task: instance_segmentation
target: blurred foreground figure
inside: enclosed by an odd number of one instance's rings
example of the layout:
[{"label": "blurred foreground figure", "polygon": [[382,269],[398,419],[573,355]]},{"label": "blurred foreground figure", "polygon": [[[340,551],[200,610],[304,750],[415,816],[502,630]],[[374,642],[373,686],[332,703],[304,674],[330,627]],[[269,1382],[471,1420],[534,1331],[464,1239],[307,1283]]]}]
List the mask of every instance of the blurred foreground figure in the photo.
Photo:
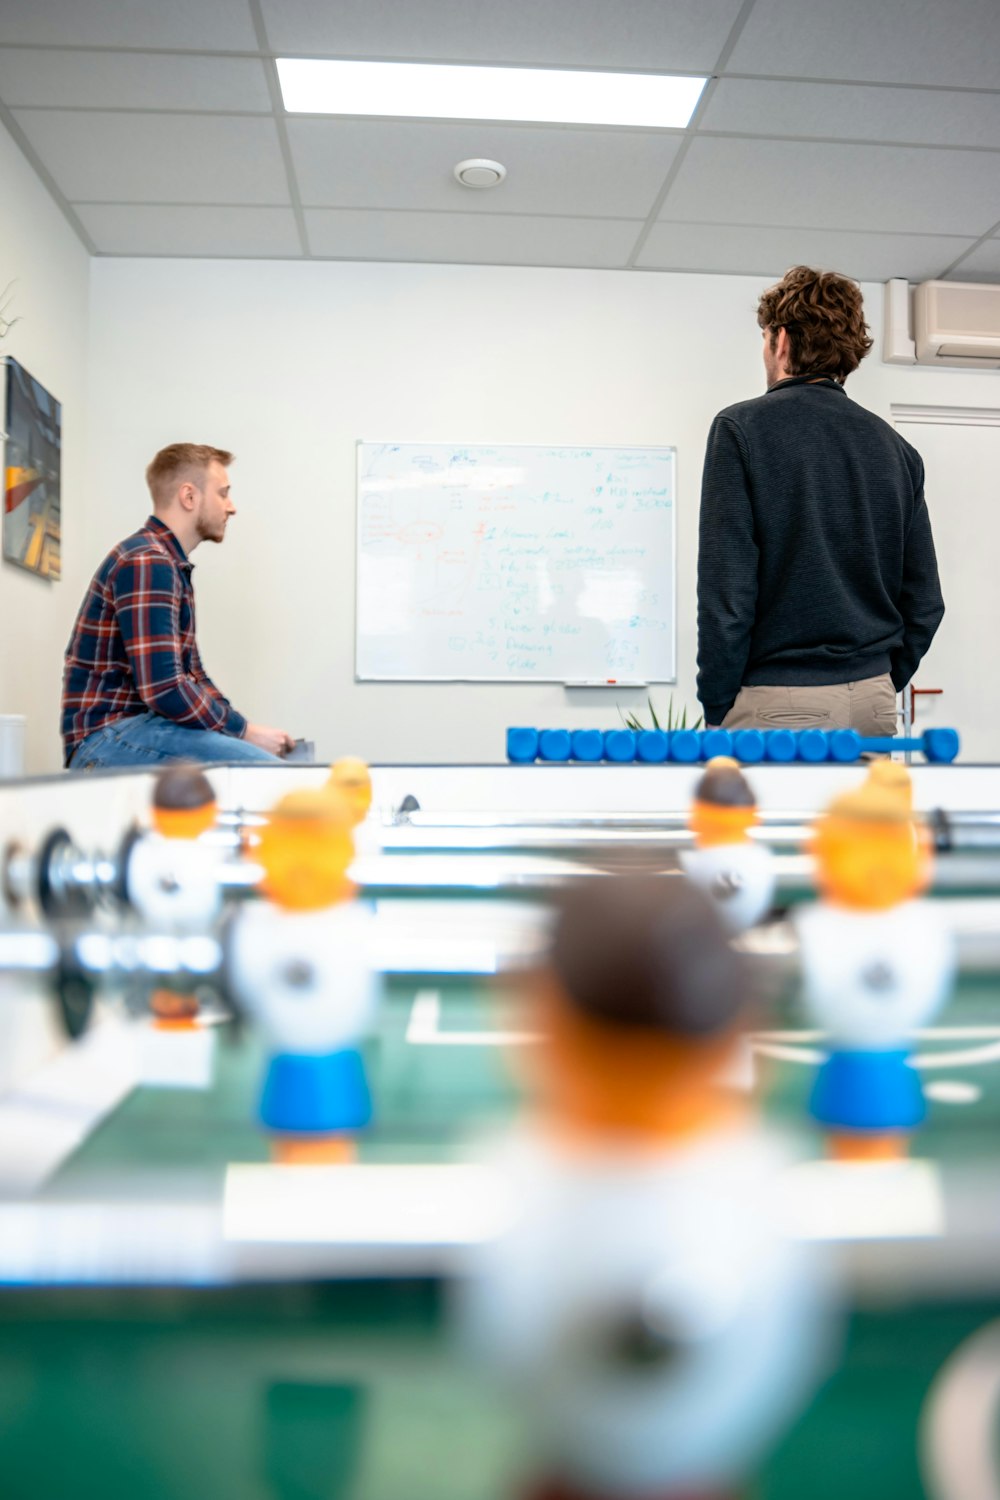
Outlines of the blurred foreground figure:
[{"label": "blurred foreground figure", "polygon": [[953,944],[935,906],[912,899],[930,882],[931,853],[926,831],[913,820],[911,782],[904,766],[887,760],[873,764],[863,785],[836,798],[817,827],[813,846],[821,900],[797,914],[802,960],[805,1006],[813,1022],[828,1032],[830,1052],[817,1077],[810,1104],[812,1115],[828,1129],[830,1154],[841,1159],[887,1159],[905,1155],[910,1134],[924,1117],[925,1105],[919,1075],[909,1059],[912,1037],[942,1007],[955,973]]},{"label": "blurred foreground figure", "polygon": [[782,1238],[774,1223],[775,1180],[783,1155],[748,1118],[748,1103],[716,1082],[739,1049],[748,978],[709,899],[684,880],[613,879],[593,883],[568,895],[557,920],[549,969],[538,980],[537,1006],[544,1039],[531,1053],[535,1110],[508,1147],[504,1165],[514,1182],[521,1216],[505,1237],[488,1247],[467,1294],[469,1320],[484,1357],[513,1379],[534,1437],[537,1477],[523,1492],[537,1500],[659,1500],[730,1495],[809,1395],[818,1368],[816,1297],[802,1253]]}]

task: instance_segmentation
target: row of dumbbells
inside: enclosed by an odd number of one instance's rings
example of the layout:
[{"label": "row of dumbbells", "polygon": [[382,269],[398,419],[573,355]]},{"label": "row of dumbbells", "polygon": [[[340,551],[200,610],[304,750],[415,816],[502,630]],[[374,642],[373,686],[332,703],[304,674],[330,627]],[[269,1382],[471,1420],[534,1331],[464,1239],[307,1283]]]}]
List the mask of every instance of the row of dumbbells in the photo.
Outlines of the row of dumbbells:
[{"label": "row of dumbbells", "polygon": [[961,745],[957,731],[949,728],[930,729],[919,737],[865,737],[848,728],[827,731],[817,728],[730,731],[722,728],[661,730],[536,728],[520,726],[507,729],[506,746],[508,760],[516,764],[574,762],[628,764],[696,763],[727,755],[742,763],[854,763],[866,754],[918,752],[932,763],[944,764],[955,761]]}]

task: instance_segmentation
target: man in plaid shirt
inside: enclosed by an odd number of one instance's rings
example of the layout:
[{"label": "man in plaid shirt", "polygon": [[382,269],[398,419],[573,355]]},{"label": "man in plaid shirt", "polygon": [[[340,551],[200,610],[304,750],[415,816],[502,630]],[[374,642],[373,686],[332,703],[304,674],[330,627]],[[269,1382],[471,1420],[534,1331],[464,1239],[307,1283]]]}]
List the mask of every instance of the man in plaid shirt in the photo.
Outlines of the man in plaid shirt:
[{"label": "man in plaid shirt", "polygon": [[222,542],[229,517],[235,513],[227,470],[233,454],[206,445],[174,444],[158,452],[145,472],[155,511],[142,528],[110,551],[93,578],[79,612],[66,655],[62,704],[62,729],[66,765],[75,770],[104,766],[149,765],[177,760],[271,762],[291,750],[294,741],[285,731],[248,722],[225,698],[204,671],[196,642],[190,554],[202,540]]}]

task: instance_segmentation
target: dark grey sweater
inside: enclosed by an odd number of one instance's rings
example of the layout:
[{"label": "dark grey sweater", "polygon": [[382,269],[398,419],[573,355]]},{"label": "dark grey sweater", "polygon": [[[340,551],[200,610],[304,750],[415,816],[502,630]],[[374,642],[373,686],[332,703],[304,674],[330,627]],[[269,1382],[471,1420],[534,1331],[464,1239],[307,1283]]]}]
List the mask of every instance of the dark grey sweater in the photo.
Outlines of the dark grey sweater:
[{"label": "dark grey sweater", "polygon": [[886,422],[850,400],[842,386],[829,378],[795,377],[776,384],[765,395],[728,407],[716,417],[709,435],[702,486],[698,574],[698,694],[708,724],[720,724],[742,685],[816,685],[861,680],[889,671],[898,691],[910,680],[944,613],[919,454]]}]

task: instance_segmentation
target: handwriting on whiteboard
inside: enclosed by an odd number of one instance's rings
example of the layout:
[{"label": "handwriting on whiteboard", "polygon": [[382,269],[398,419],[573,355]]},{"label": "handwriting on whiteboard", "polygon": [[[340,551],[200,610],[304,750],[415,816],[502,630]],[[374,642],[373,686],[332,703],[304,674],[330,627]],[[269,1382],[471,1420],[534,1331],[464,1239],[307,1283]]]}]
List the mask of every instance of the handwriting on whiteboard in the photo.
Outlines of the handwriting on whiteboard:
[{"label": "handwriting on whiteboard", "polygon": [[640,449],[361,443],[358,452],[357,674],[363,678],[599,680],[614,676],[645,681],[674,679],[674,449]]}]

